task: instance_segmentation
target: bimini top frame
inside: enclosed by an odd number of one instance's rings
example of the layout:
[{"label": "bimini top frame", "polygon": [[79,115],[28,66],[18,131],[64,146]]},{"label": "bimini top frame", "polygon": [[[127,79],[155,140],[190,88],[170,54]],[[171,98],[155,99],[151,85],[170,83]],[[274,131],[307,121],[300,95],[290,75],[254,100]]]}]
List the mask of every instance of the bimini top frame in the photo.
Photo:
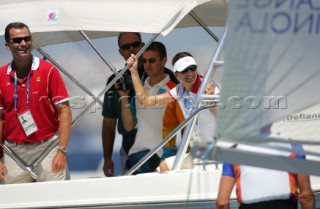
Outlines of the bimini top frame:
[{"label": "bimini top frame", "polygon": [[[160,2],[152,2],[153,8],[161,8],[160,3],[165,9],[169,8],[168,13],[163,17],[168,19],[156,24],[152,22],[149,28],[145,26],[151,23],[143,23],[143,21],[132,17],[126,17],[132,13],[123,11],[131,7],[124,7],[120,0],[113,3],[98,1],[92,2],[84,2],[78,4],[77,11],[72,11],[73,5],[74,1],[68,0],[61,1],[59,0],[49,1],[31,0],[38,5],[38,8],[32,7],[30,1],[11,1],[3,2],[2,6],[4,11],[1,15],[1,19],[0,23],[1,29],[4,29],[7,23],[17,21],[18,15],[12,19],[11,13],[20,14],[25,23],[27,23],[33,34],[35,49],[47,59],[51,62],[63,73],[86,93],[93,98],[93,101],[83,109],[81,113],[73,120],[72,125],[76,124],[96,102],[102,105],[101,97],[125,72],[128,67],[124,67],[119,74],[106,58],[100,52],[90,39],[90,37],[94,38],[98,38],[117,35],[117,32],[93,32],[96,30],[106,30],[103,25],[99,28],[98,24],[103,22],[103,24],[114,21],[108,21],[109,16],[97,17],[95,24],[83,22],[80,10],[84,10],[87,12],[94,11],[95,15],[100,14],[95,10],[100,9],[110,9],[110,15],[118,10],[109,7],[111,6],[122,8],[120,13],[126,16],[121,18],[128,24],[128,27],[121,25],[121,29],[117,28],[109,29],[114,26],[107,25],[109,31],[123,31],[144,32],[157,31],[144,47],[138,52],[137,56],[140,56],[147,47],[161,34],[165,35],[178,24],[182,27],[187,27],[195,24],[187,18],[180,23],[179,22],[191,9],[208,1],[209,0],[184,0]],[[96,96],[76,79],[47,53],[43,50],[42,46],[58,43],[80,40],[84,38],[108,66],[112,72],[116,74],[115,78]],[[190,12],[190,16],[198,23],[216,40],[218,40],[217,36],[211,32],[207,25],[222,25],[225,20],[226,14],[226,6],[227,4],[225,0],[210,2],[200,10],[198,8]],[[49,153],[49,149],[30,166],[26,166],[26,170],[31,171],[34,166],[41,161],[45,155]],[[146,5],[146,1],[135,1],[134,8],[143,9],[140,4]],[[41,19],[41,16],[48,18],[44,24],[38,24],[37,20]],[[218,12],[218,17],[211,18],[213,10]],[[136,29],[127,30],[133,25],[130,21],[136,23]],[[205,14],[204,18],[206,22],[202,21],[198,15],[203,13]],[[31,14],[29,16],[26,12],[18,12],[20,8],[27,12]],[[57,139],[51,147],[53,147],[58,143]],[[155,12],[150,12],[150,15],[156,16]],[[60,29],[68,32],[60,33]],[[159,4],[159,7],[155,7],[154,3]],[[180,12],[174,12],[174,10],[180,10]],[[43,12],[34,11],[39,9]],[[173,5],[168,8],[168,4]],[[103,13],[109,14],[105,10]],[[171,11],[173,15],[170,18]],[[32,14],[40,14],[38,16]],[[137,23],[141,23],[140,27]],[[97,27],[93,28],[97,23]],[[73,20],[76,20],[74,25]],[[157,27],[150,29],[155,26]]]}]

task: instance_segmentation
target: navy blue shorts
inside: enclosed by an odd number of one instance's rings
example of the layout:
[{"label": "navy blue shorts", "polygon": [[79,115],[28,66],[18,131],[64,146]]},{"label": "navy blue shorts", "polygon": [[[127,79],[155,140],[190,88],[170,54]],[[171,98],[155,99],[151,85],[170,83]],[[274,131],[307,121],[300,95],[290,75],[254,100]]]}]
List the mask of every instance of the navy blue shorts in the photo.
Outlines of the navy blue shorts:
[{"label": "navy blue shorts", "polygon": [[163,160],[172,156],[175,156],[177,152],[177,149],[176,149],[169,147],[164,146],[163,149],[163,154],[161,158],[161,160]]},{"label": "navy blue shorts", "polygon": [[[133,173],[136,174],[143,173],[154,172],[159,165],[160,163],[160,157],[156,154],[154,154],[151,158],[147,160],[144,164]],[[142,159],[150,150],[147,150],[136,153],[135,153],[129,156],[130,163],[130,167],[129,169]]]},{"label": "navy blue shorts", "polygon": [[297,209],[297,203],[291,200],[272,200],[268,201],[264,201],[255,203],[247,204],[241,204],[239,207],[239,209]]}]

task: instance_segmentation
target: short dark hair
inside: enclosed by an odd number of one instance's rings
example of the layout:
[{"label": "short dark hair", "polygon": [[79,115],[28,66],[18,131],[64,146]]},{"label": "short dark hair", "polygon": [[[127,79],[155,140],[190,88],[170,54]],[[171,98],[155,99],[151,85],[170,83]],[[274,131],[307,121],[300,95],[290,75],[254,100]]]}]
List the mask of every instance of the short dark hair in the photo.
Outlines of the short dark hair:
[{"label": "short dark hair", "polygon": [[10,30],[13,28],[21,29],[23,28],[27,28],[29,32],[30,35],[30,32],[29,27],[25,24],[21,22],[13,22],[11,23],[10,23],[6,26],[5,31],[5,35],[4,33],[5,39],[5,40],[8,44],[10,41]]},{"label": "short dark hair", "polygon": [[[126,33],[131,33],[131,32],[124,32],[120,32],[118,36],[118,45],[120,48],[120,40],[122,36]],[[132,32],[132,33],[135,33],[138,37],[141,42],[142,42],[141,34],[138,32]]]},{"label": "short dark hair", "polygon": [[166,47],[160,42],[155,41],[153,42],[149,45],[145,51],[154,51],[158,52],[159,55],[161,59],[165,57],[167,57]]},{"label": "short dark hair", "polygon": [[186,52],[180,52],[176,54],[172,59],[172,66],[180,59],[184,57],[189,56],[194,57],[190,54],[192,53]]}]

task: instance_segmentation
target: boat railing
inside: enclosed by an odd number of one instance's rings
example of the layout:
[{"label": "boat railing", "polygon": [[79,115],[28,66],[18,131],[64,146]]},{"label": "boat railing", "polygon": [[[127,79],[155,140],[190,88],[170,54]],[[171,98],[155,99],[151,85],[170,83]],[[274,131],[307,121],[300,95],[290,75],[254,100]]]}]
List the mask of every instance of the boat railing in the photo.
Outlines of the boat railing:
[{"label": "boat railing", "polygon": [[[214,103],[212,104],[204,105],[198,108],[194,111],[191,114],[188,118],[187,118],[180,124],[165,138],[159,143],[151,150],[139,161],[130,169],[123,175],[130,175],[132,174],[158,151],[169,141],[180,131],[188,125],[191,121],[195,120],[195,119],[200,112],[204,110],[214,108],[216,107],[216,103]],[[217,100],[215,99],[218,97],[206,97],[206,100],[211,99]]]},{"label": "boat railing", "polygon": [[[227,26],[226,28],[221,39],[219,40],[217,50],[216,50],[208,68],[206,72],[202,82],[198,90],[196,98],[196,103],[200,109],[201,101],[202,101],[204,92],[206,87],[209,82],[212,82],[212,79],[215,73],[217,68],[222,66],[225,62],[221,61],[221,57],[223,53],[223,49],[227,32]],[[184,132],[181,143],[177,152],[176,158],[174,164],[172,168],[172,170],[178,170],[180,169],[182,164],[182,160],[186,152],[191,139],[191,134],[193,129],[195,125],[196,120],[192,120],[192,122],[188,124],[184,131]],[[191,111],[196,111],[196,108]]]}]

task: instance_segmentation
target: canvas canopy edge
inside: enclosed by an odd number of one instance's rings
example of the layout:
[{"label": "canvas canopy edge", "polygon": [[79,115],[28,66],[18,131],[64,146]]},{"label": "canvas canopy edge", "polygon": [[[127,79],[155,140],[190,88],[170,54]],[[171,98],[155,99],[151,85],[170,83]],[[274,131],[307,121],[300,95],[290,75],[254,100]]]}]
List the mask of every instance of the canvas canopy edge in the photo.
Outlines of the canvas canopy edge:
[{"label": "canvas canopy edge", "polygon": [[[16,0],[12,1],[5,1],[0,6],[1,11],[0,18],[0,34],[4,34],[4,29],[9,22],[20,21],[25,22],[29,26],[35,41],[39,46],[83,40],[83,38],[78,31],[85,31],[91,39],[111,36],[115,36],[121,31],[127,31],[147,33],[160,33],[166,36],[174,27],[191,27],[199,25],[187,14],[194,9],[198,13],[204,8],[207,14],[204,18],[204,22],[209,25],[214,25],[216,17],[215,13],[221,12],[225,15],[216,22],[219,26],[226,18],[226,10],[227,6],[224,0],[215,1],[203,0],[180,0],[172,1],[168,0],[158,1],[147,1],[139,0],[135,1],[113,0],[104,1],[100,0],[88,1],[77,1],[77,3],[71,0],[28,0]],[[207,21],[212,19],[212,22]]]}]

